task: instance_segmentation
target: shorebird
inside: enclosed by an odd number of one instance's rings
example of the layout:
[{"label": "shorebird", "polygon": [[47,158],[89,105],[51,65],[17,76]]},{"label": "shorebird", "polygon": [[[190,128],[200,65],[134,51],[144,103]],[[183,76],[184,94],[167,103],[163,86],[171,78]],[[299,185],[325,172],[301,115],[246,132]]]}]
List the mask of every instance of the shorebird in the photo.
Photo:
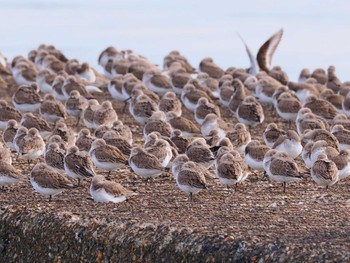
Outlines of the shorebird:
[{"label": "shorebird", "polygon": [[32,85],[30,84],[36,81],[36,77],[38,73],[35,67],[29,63],[25,62],[19,62],[12,68],[13,76],[13,77],[15,81],[18,85]]},{"label": "shorebird", "polygon": [[174,92],[168,92],[164,94],[159,102],[159,110],[164,112],[165,113],[172,111],[172,112],[176,113],[178,117],[182,115],[182,108],[181,110],[182,104],[180,100],[179,100]]},{"label": "shorebird", "polygon": [[43,155],[45,148],[45,144],[37,129],[35,128],[31,128],[28,130],[28,134],[26,134],[23,138],[22,143],[19,145],[18,150],[19,157],[26,160],[30,161],[38,158],[42,155]]},{"label": "shorebird", "polygon": [[264,114],[263,109],[260,103],[256,101],[255,97],[251,96],[247,96],[242,102],[237,109],[236,115],[239,122],[249,126],[253,126],[262,123],[264,120]]},{"label": "shorebird", "polygon": [[39,88],[37,84],[36,83],[32,83],[29,85],[23,85],[18,87],[14,94],[12,98],[12,102],[16,109],[22,112],[34,112],[38,110],[42,101],[42,99],[40,95],[39,94]]},{"label": "shorebird", "polygon": [[84,151],[89,152],[92,143],[95,139],[91,134],[89,130],[85,128],[83,129],[81,129],[76,140],[75,144],[79,149],[80,151]]},{"label": "shorebird", "polygon": [[210,168],[214,163],[215,157],[203,138],[195,138],[190,144],[187,148],[186,153],[190,160],[199,164],[207,168]]},{"label": "shorebird", "polygon": [[336,70],[334,66],[329,66],[327,72],[328,70],[327,79],[328,77],[326,84],[327,88],[331,89],[334,93],[338,93],[341,87],[342,83],[339,79],[336,74]]},{"label": "shorebird", "polygon": [[137,90],[133,93],[131,101],[129,105],[129,109],[130,113],[139,124],[143,125],[147,123],[149,117],[151,117],[154,112],[158,111],[158,107],[157,103],[152,100],[151,98],[146,95],[140,90]]},{"label": "shorebird", "polygon": [[175,144],[177,148],[179,153],[181,154],[185,153],[188,146],[190,142],[190,140],[182,135],[182,134],[181,130],[177,129],[175,129],[174,131],[173,129],[171,136],[170,135],[170,140]]},{"label": "shorebird", "polygon": [[316,129],[314,130],[308,130],[304,131],[304,133],[302,137],[302,141],[303,143],[307,143],[311,141],[315,142],[321,140],[322,140],[326,141],[328,145],[338,150],[339,148],[339,143],[336,137],[328,131],[326,130],[320,129]]},{"label": "shorebird", "polygon": [[204,91],[205,91],[210,94],[213,98],[217,98],[218,99],[220,95],[219,92],[219,80],[211,77],[206,73],[202,72],[198,74],[196,78],[199,82],[199,84],[203,87]]},{"label": "shorebird", "polygon": [[302,104],[305,104],[308,97],[312,96],[316,96],[318,97],[320,92],[319,91],[315,86],[309,83],[305,82],[302,83],[289,81],[287,85],[290,90],[294,91],[297,97],[298,97]]},{"label": "shorebird", "polygon": [[197,125],[190,120],[184,117],[177,117],[175,113],[171,112],[167,112],[169,113],[166,113],[166,118],[168,122],[169,122],[173,129],[177,129],[181,131],[184,137],[191,137],[200,134],[201,132]]},{"label": "shorebird", "polygon": [[2,141],[0,144],[0,162],[4,162],[7,163],[11,165],[12,163],[11,150],[2,144]]},{"label": "shorebird", "polygon": [[298,157],[301,154],[302,150],[301,140],[297,133],[293,130],[288,130],[285,135],[281,135],[275,142],[272,148],[278,150],[278,151],[287,152],[290,157],[294,159]]},{"label": "shorebird", "polygon": [[19,148],[22,145],[24,136],[26,136],[28,133],[28,129],[26,127],[20,126],[17,130],[15,136],[13,140],[14,147],[16,152],[19,153]]},{"label": "shorebird", "polygon": [[329,159],[335,163],[338,169],[339,173],[339,180],[345,179],[346,178],[350,176],[350,154],[349,150],[341,150],[338,155],[334,157],[330,157]]},{"label": "shorebird", "polygon": [[39,116],[37,116],[30,112],[28,112],[23,115],[22,119],[19,124],[27,128],[28,129],[32,128],[36,128],[40,133],[40,135],[44,138],[48,137],[52,132],[52,128],[48,122],[47,122]]},{"label": "shorebird", "polygon": [[326,74],[325,70],[321,68],[318,68],[316,69],[312,72],[311,77],[312,78],[316,79],[317,82],[321,84],[326,84],[328,80],[327,74]]},{"label": "shorebird", "polygon": [[308,108],[303,108],[299,110],[296,121],[296,127],[299,135],[302,136],[305,130],[324,129],[322,130],[328,129],[329,126],[326,120],[321,117],[317,116],[311,112],[312,111]]},{"label": "shorebird", "polygon": [[47,142],[46,146],[45,151],[47,151],[50,144],[52,143],[56,143],[58,144],[60,149],[64,150],[65,152],[67,151],[69,146],[68,146],[67,142],[66,142],[58,135],[52,135],[54,136],[50,136]]},{"label": "shorebird", "polygon": [[143,74],[142,79],[142,80],[149,89],[158,94],[162,96],[163,95],[169,91],[171,91],[172,87],[170,79],[165,75],[161,72],[154,69],[149,69]]},{"label": "shorebird", "polygon": [[249,167],[250,167],[254,170],[259,170],[263,171],[264,169],[263,164],[263,160],[265,155],[270,148],[267,146],[256,140],[252,140],[246,147],[245,150],[245,154],[244,158]]},{"label": "shorebird", "polygon": [[113,132],[114,131],[121,136],[131,145],[133,144],[133,135],[131,130],[129,126],[122,123],[123,122],[119,120],[115,122],[114,121],[112,128]]},{"label": "shorebird", "polygon": [[310,159],[312,165],[313,164],[314,164],[318,158],[319,155],[322,154],[326,154],[328,158],[332,158],[339,155],[339,151],[336,149],[328,145],[326,141],[321,140],[314,142],[314,143],[311,149]]},{"label": "shorebird", "polygon": [[285,194],[286,188],[286,184],[289,182],[297,182],[303,179],[302,178],[298,166],[294,159],[289,157],[289,155],[283,152],[279,152],[273,149],[267,152],[264,157],[263,164],[264,162],[264,168],[267,174],[271,180],[277,181],[283,183],[283,191]]},{"label": "shorebird", "polygon": [[46,69],[44,69],[40,71],[36,77],[36,83],[37,83],[39,87],[41,92],[46,93],[51,93],[52,91],[52,86],[53,82],[57,75],[54,73],[50,72],[50,70]]},{"label": "shorebird", "polygon": [[299,111],[302,107],[302,106],[301,102],[290,94],[285,92],[281,94],[278,98],[276,102],[276,110],[279,116],[283,119],[289,121],[290,126],[291,128],[291,121],[293,120],[295,121],[297,117]]},{"label": "shorebird", "polygon": [[178,95],[181,95],[184,87],[191,79],[191,75],[183,68],[178,68],[173,70],[172,70],[170,74],[170,77],[173,91]]},{"label": "shorebird", "polygon": [[150,146],[144,148],[145,152],[146,152],[153,155],[157,157],[163,167],[167,167],[173,156],[173,153],[170,145],[166,140],[159,138]]},{"label": "shorebird", "polygon": [[66,152],[65,150],[61,149],[59,145],[56,143],[50,143],[47,147],[47,149],[44,154],[44,159],[46,164],[57,171],[61,173],[63,173],[65,172],[64,165],[64,159]]},{"label": "shorebird", "polygon": [[78,147],[74,146],[72,146],[72,147],[68,149],[67,153],[64,158],[64,169],[68,176],[78,180],[78,187],[80,184],[81,179],[95,176],[95,172],[94,170],[93,163],[89,155],[85,152],[80,152]]},{"label": "shorebird", "polygon": [[39,163],[34,166],[31,172],[30,181],[34,189],[39,193],[43,195],[49,196],[49,201],[51,201],[52,197],[62,192],[67,189],[72,189],[73,185],[71,181],[64,175],[56,171],[43,163]]},{"label": "shorebird", "polygon": [[218,106],[214,104],[209,102],[207,98],[203,97],[198,100],[194,113],[194,115],[196,122],[200,125],[202,125],[205,119],[208,114],[214,114],[220,118],[221,116],[220,110]]},{"label": "shorebird", "polygon": [[141,148],[139,147],[136,147],[132,148],[131,153],[129,159],[129,165],[133,171],[133,172],[139,176],[147,178],[154,178],[162,174],[164,170],[164,168],[158,158],[152,154],[148,153]]},{"label": "shorebird", "polygon": [[126,189],[119,183],[113,181],[107,180],[101,175],[95,175],[92,180],[90,188],[90,193],[95,202],[102,203],[108,202],[119,203],[125,201],[131,197],[138,194],[134,192]]},{"label": "shorebird", "polygon": [[326,154],[320,154],[317,160],[313,165],[311,169],[311,176],[314,181],[319,185],[327,187],[326,188],[328,191],[328,187],[336,183],[339,179],[339,173],[338,169],[336,165],[333,161],[329,160]]},{"label": "shorebird", "polygon": [[88,107],[88,102],[86,98],[82,96],[81,95],[78,90],[72,90],[69,95],[68,99],[66,100],[65,105],[67,112],[70,116],[73,116],[77,118],[77,122],[76,126],[80,121],[80,119],[84,110]]},{"label": "shorebird", "polygon": [[83,112],[82,116],[83,122],[86,127],[90,129],[92,129],[95,127],[94,120],[93,121],[95,111],[99,108],[100,104],[99,103],[96,99],[91,99],[88,101],[88,105]]},{"label": "shorebird", "polygon": [[109,47],[108,47],[100,53],[99,57],[98,58],[98,64],[102,66],[103,68],[107,63],[108,59],[113,58],[111,59],[115,59],[117,56],[119,52],[118,51],[115,47],[111,46]]},{"label": "shorebird", "polygon": [[119,74],[118,74],[114,76],[108,84],[108,90],[112,97],[114,99],[118,101],[123,101],[129,97],[124,97],[123,93],[122,92],[122,88],[124,80],[124,79],[123,75]]},{"label": "shorebird", "polygon": [[149,120],[145,125],[143,129],[143,131],[144,137],[153,132],[159,132],[161,136],[171,137],[172,127],[169,122],[166,121],[166,117],[164,112],[160,111],[155,111],[152,115],[149,119]]},{"label": "shorebird", "polygon": [[229,152],[224,154],[223,154],[217,162],[216,175],[219,179],[220,183],[221,183],[227,186],[228,189],[230,185],[235,185],[236,188],[239,182],[240,183],[244,181],[248,176],[248,174],[244,167],[242,167],[243,160],[239,157],[234,156],[234,155]]},{"label": "shorebird", "polygon": [[100,169],[108,171],[108,176],[110,175],[112,171],[120,168],[128,164],[128,158],[117,148],[111,145],[107,145],[105,141],[102,139],[96,139],[92,144],[89,153],[90,156],[94,165]]},{"label": "shorebird", "polygon": [[215,114],[211,113],[207,114],[202,123],[201,130],[202,135],[205,136],[209,135],[210,131],[215,129],[219,132],[219,136],[222,138],[224,138],[225,137],[227,132],[228,132],[233,129],[223,120]]},{"label": "shorebird", "polygon": [[243,39],[239,34],[239,36],[245,46],[250,62],[251,66],[248,70],[248,72],[254,76],[258,74],[259,69],[266,72],[269,72],[271,68],[272,59],[275,52],[281,40],[283,33],[283,29],[280,29],[280,30],[270,37],[260,48],[255,59],[252,53]]},{"label": "shorebird", "polygon": [[57,99],[61,101],[66,101],[67,98],[66,97],[62,90],[62,87],[64,83],[65,79],[65,77],[61,75],[57,75],[52,84],[52,92]]},{"label": "shorebird", "polygon": [[219,91],[219,101],[223,106],[228,107],[229,107],[231,97],[235,94],[235,87],[234,89],[232,82],[234,81],[227,80],[229,81],[224,81],[222,85],[220,86]]},{"label": "shorebird", "polygon": [[22,114],[16,109],[8,105],[8,103],[4,100],[0,100],[0,129],[5,129],[8,123],[8,121],[12,119],[18,122],[21,120],[22,116]]},{"label": "shorebird", "polygon": [[102,102],[101,106],[97,108],[95,112],[93,117],[94,127],[95,128],[99,127],[101,125],[106,125],[106,126],[111,128],[112,127],[114,122],[118,120],[118,116],[116,112],[113,108],[112,103],[109,101],[105,101],[103,102]]},{"label": "shorebird", "polygon": [[176,178],[176,182],[180,190],[185,192],[189,194],[189,201],[193,202],[193,195],[196,194],[202,190],[208,188],[205,177],[204,176],[200,171],[196,170],[196,166],[194,162],[188,161],[190,162],[187,162],[182,165],[181,169]]},{"label": "shorebird", "polygon": [[52,131],[52,135],[58,135],[63,141],[67,143],[68,147],[73,146],[75,143],[76,139],[76,135],[74,131],[65,124],[67,123],[60,121],[58,121]]},{"label": "shorebird", "polygon": [[13,166],[12,165],[5,162],[0,162],[0,185],[2,190],[4,190],[4,186],[9,185],[7,184],[12,184],[20,182],[27,181],[28,180],[27,176],[23,173],[19,171]]},{"label": "shorebird", "polygon": [[79,81],[75,76],[68,76],[64,81],[64,82],[61,88],[63,93],[65,97],[65,99],[68,99],[70,97],[70,93],[73,91],[78,91],[81,96],[87,99],[88,99],[92,98],[91,94],[88,92],[84,84]]},{"label": "shorebird", "polygon": [[66,119],[67,117],[66,109],[64,105],[58,100],[57,101],[53,94],[46,94],[44,97],[43,101],[40,106],[39,111],[40,114],[45,120],[55,122],[59,120],[60,119]]},{"label": "shorebird", "polygon": [[201,90],[197,89],[194,85],[190,84],[187,84],[183,89],[181,95],[181,100],[185,107],[192,112],[194,112],[196,108],[198,102],[200,98],[204,97],[208,99],[209,102],[213,102],[212,101],[207,94],[207,93]]},{"label": "shorebird", "polygon": [[232,82],[232,86],[235,88],[234,92],[231,97],[228,106],[229,109],[235,116],[237,109],[247,95],[243,84],[239,79],[234,79]]},{"label": "shorebird", "polygon": [[82,63],[79,67],[77,67],[75,75],[81,79],[86,81],[89,82],[95,82],[96,80],[96,74],[94,70],[89,64],[85,62],[86,63]]},{"label": "shorebird", "polygon": [[226,133],[226,137],[230,140],[235,150],[243,154],[245,151],[246,146],[248,145],[251,140],[251,136],[245,125],[240,123],[237,123],[232,130]]},{"label": "shorebird", "polygon": [[322,117],[326,119],[327,120],[331,120],[335,117],[337,113],[337,109],[329,102],[325,100],[320,99],[315,96],[312,95],[307,98],[303,107],[310,108],[313,113]]},{"label": "shorebird", "polygon": [[303,69],[302,69],[299,75],[298,80],[299,83],[304,83],[307,79],[311,77],[311,71],[310,73],[309,69],[305,68]]},{"label": "shorebird", "polygon": [[14,142],[14,138],[18,129],[18,123],[14,120],[9,120],[7,124],[6,128],[3,132],[2,137],[4,142],[7,147],[13,151],[15,151]]},{"label": "shorebird", "polygon": [[320,93],[320,98],[324,100],[328,101],[336,107],[337,111],[341,111],[340,112],[343,110],[343,106],[344,96],[343,96],[339,94],[335,94],[333,90],[329,89],[326,89]]},{"label": "shorebird", "polygon": [[104,133],[104,135],[102,137],[108,145],[111,145],[119,149],[124,155],[129,156],[130,156],[131,151],[132,147],[126,139],[113,130],[111,130]]},{"label": "shorebird", "polygon": [[276,123],[269,123],[266,128],[262,136],[265,143],[268,147],[272,148],[275,143],[280,136],[282,135],[286,135],[286,131],[282,129],[280,129]]},{"label": "shorebird", "polygon": [[163,58],[163,67],[165,70],[169,68],[175,63],[179,63],[182,69],[183,68],[186,72],[191,73],[195,73],[195,70],[188,61],[187,58],[182,55],[181,55],[179,51],[174,50],[174,51],[169,52],[169,54]]},{"label": "shorebird", "polygon": [[212,58],[203,58],[199,65],[199,70],[206,73],[211,77],[217,79],[221,78],[224,74],[224,70],[223,70],[216,64],[214,62]]},{"label": "shorebird", "polygon": [[339,149],[341,150],[345,150],[350,149],[350,131],[344,128],[344,127],[345,126],[337,124],[339,125],[334,125],[331,130],[331,132],[337,139],[339,143]]}]

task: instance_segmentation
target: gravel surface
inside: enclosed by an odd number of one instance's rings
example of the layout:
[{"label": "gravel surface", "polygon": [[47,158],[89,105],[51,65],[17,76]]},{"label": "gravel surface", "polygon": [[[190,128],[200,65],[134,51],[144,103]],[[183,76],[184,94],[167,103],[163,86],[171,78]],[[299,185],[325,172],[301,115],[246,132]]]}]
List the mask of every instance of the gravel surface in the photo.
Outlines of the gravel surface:
[{"label": "gravel surface", "polygon": [[[196,195],[194,202],[189,202],[187,196],[177,188],[175,181],[171,174],[166,173],[148,184],[131,172],[128,167],[112,173],[112,179],[118,181],[125,187],[139,193],[126,202],[115,204],[96,204],[91,198],[89,192],[90,180],[85,180],[81,186],[54,197],[52,202],[48,202],[48,198],[36,193],[29,183],[23,183],[6,187],[5,191],[0,191],[0,218],[10,211],[24,211],[33,215],[44,213],[53,217],[58,217],[63,214],[68,214],[90,222],[100,221],[118,223],[150,223],[158,226],[162,225],[180,228],[189,228],[197,234],[206,237],[219,235],[222,241],[232,241],[243,240],[247,247],[256,247],[278,242],[296,253],[303,253],[305,247],[309,259],[319,260],[350,259],[350,183],[349,179],[332,186],[327,193],[324,188],[318,186],[309,178],[299,183],[291,183],[287,185],[287,191],[283,194],[283,187],[278,183],[267,181],[261,181],[262,173],[251,174],[245,182],[239,186],[237,191],[228,190],[215,179],[209,181],[210,188]],[[129,115],[120,113],[124,103],[117,103],[113,102],[120,119],[126,124],[130,125],[134,134],[134,144],[139,145],[143,144],[142,129]],[[251,131],[253,139],[262,139],[262,133],[268,123],[272,121],[277,121],[287,130],[289,125],[273,117],[277,114],[270,107],[265,106],[266,122]],[[29,164],[23,161],[17,161],[14,153],[13,158],[14,166],[29,176],[31,170],[35,163]],[[224,119],[233,125],[236,121],[227,110],[221,108]],[[10,99],[11,91],[2,90],[2,95]],[[194,120],[185,108],[184,115]],[[75,120],[69,117],[68,124],[73,125]],[[298,162],[303,166],[301,158]],[[2,245],[0,241],[0,254]],[[105,172],[95,170],[99,173]],[[74,130],[79,131],[80,127]]]}]

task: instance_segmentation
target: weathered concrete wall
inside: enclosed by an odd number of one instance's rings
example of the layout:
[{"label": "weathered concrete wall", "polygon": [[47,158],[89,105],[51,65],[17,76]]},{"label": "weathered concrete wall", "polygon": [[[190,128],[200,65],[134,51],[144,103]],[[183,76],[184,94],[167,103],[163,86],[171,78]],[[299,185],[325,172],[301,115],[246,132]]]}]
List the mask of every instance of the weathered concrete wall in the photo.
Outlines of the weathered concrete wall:
[{"label": "weathered concrete wall", "polygon": [[316,258],[308,247],[289,248],[278,242],[271,244],[259,244],[249,245],[244,241],[222,235],[210,236],[204,236],[190,229],[180,228],[173,228],[151,224],[141,224],[124,222],[98,222],[86,219],[70,214],[57,214],[41,212],[33,214],[24,207],[11,207],[0,211],[0,262],[176,262],[240,262],[255,261],[259,262],[305,260],[318,262],[330,259],[337,261],[344,261],[350,256],[345,254],[343,258],[334,258],[331,254],[317,253]]}]

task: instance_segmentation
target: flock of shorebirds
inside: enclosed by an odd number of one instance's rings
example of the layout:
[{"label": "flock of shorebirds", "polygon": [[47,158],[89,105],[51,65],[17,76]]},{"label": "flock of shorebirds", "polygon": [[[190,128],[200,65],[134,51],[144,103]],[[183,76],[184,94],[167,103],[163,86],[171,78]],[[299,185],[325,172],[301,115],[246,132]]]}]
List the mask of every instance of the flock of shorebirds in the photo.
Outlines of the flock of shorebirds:
[{"label": "flock of shorebirds", "polygon": [[[137,193],[126,189],[109,176],[122,167],[129,167],[136,175],[152,181],[166,171],[171,171],[180,190],[188,193],[191,201],[194,195],[209,186],[205,181],[215,177],[223,185],[235,187],[246,179],[251,172],[262,171],[269,179],[282,183],[285,191],[287,182],[297,182],[310,175],[316,184],[327,188],[350,175],[350,88],[350,82],[341,82],[336,74],[334,65],[327,70],[317,69],[312,72],[305,68],[301,72],[298,82],[289,81],[287,74],[278,66],[271,67],[272,58],[284,32],[280,30],[264,43],[255,58],[243,39],[252,67],[245,69],[231,67],[224,71],[210,58],[202,59],[197,70],[193,68],[185,57],[175,50],[171,52],[164,58],[163,70],[144,57],[130,50],[119,51],[113,47],[108,47],[99,55],[98,62],[105,72],[99,73],[87,63],[80,63],[75,59],[67,59],[63,53],[50,45],[42,45],[28,53],[28,57],[17,56],[9,63],[4,56],[0,55],[0,88],[13,87],[12,101],[0,100],[0,125],[3,141],[0,151],[0,186],[28,180],[38,193],[51,197],[67,189],[79,186],[81,181],[91,177],[90,193],[95,202],[120,202]],[[133,147],[133,134],[130,128],[119,120],[111,101],[106,98],[110,97],[119,104],[143,127],[144,145]],[[252,140],[250,131],[264,122],[264,112],[262,104],[274,114],[276,123],[269,123],[259,140]],[[31,171],[29,178],[12,165],[11,152],[16,152],[19,159],[37,162]],[[233,124],[222,120],[219,105],[228,109],[232,115]],[[84,125],[77,135],[66,123],[68,116],[76,118],[76,127]],[[182,113],[184,107],[193,113],[194,119],[185,118]],[[282,130],[277,123],[288,122],[290,130]],[[307,168],[301,169],[294,159],[301,158]],[[105,174],[95,172],[96,167]]]}]

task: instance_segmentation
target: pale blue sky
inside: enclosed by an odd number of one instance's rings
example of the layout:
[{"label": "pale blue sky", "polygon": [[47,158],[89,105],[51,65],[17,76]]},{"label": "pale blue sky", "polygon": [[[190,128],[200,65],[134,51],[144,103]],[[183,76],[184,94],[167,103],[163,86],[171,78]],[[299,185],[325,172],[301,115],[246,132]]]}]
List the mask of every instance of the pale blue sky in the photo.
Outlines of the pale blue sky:
[{"label": "pale blue sky", "polygon": [[54,44],[71,58],[75,57],[82,61],[87,61],[95,66],[98,55],[106,46],[113,45],[120,49],[132,49],[150,59],[155,63],[161,64],[164,56],[170,51],[176,49],[189,58],[193,65],[197,66],[202,58],[210,56],[223,68],[231,66],[248,67],[248,60],[243,45],[235,33],[239,31],[254,53],[266,39],[280,28],[284,28],[284,35],[273,62],[282,66],[289,74],[292,79],[296,78],[302,68],[307,67],[312,70],[317,67],[327,68],[331,64],[335,65],[342,80],[350,80],[350,1],[276,1],[188,1],[184,0],[170,1],[151,0],[147,1],[136,0],[122,1],[103,0],[98,1],[42,0],[0,0],[0,52],[10,58],[18,54],[26,55],[28,51],[42,43]]}]

